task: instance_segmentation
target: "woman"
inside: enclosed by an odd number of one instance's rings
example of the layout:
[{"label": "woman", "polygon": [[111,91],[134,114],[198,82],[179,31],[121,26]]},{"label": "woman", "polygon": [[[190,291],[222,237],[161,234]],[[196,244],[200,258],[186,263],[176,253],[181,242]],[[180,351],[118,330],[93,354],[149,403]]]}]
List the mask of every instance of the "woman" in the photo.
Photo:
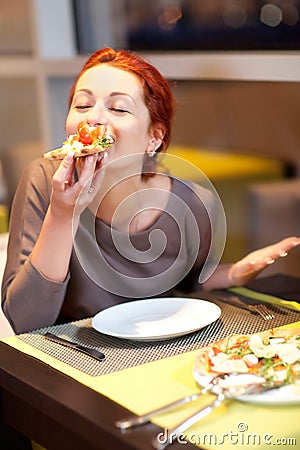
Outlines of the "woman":
[{"label": "woman", "polygon": [[210,256],[214,234],[214,218],[220,207],[215,197],[206,189],[156,171],[157,155],[168,148],[175,102],[168,83],[155,68],[135,54],[106,48],[96,52],[89,58],[71,90],[69,111],[66,122],[66,135],[75,134],[79,122],[83,121],[92,126],[105,125],[114,142],[108,152],[75,160],[71,151],[61,163],[40,160],[30,163],[21,180],[13,202],[7,264],[3,280],[2,293],[3,309],[16,333],[57,323],[91,316],[103,309],[118,303],[139,298],[169,295],[177,288],[183,290],[225,288],[234,285],[243,285],[262,271],[267,265],[288,252],[300,242],[297,237],[290,237],[276,244],[254,252],[235,264],[217,264],[221,252],[211,264]]}]

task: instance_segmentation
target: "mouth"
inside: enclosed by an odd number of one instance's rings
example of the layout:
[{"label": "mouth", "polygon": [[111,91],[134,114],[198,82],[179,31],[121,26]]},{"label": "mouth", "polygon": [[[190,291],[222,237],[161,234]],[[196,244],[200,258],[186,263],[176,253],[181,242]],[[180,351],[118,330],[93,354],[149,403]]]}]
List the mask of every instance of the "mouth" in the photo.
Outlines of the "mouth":
[{"label": "mouth", "polygon": [[114,144],[115,142],[115,138],[108,133],[105,133],[104,136],[105,142],[110,145]]}]

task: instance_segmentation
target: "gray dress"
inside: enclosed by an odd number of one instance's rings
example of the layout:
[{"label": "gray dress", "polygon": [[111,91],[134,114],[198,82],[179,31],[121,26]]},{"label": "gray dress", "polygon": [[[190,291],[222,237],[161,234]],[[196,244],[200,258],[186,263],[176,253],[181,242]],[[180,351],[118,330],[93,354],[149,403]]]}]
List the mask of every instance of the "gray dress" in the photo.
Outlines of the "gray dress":
[{"label": "gray dress", "polygon": [[7,261],[2,284],[2,307],[15,332],[19,333],[42,327],[92,316],[101,310],[119,303],[144,298],[171,296],[174,290],[189,291],[200,289],[199,276],[210,252],[212,231],[210,223],[216,202],[214,196],[206,189],[198,187],[197,195],[191,183],[172,177],[172,188],[166,208],[153,225],[142,231],[128,235],[111,227],[102,221],[94,217],[88,209],[83,213],[75,240],[71,257],[68,276],[62,283],[54,282],[44,277],[32,264],[30,254],[39,234],[49,203],[53,175],[58,166],[57,162],[46,161],[39,159],[28,165],[19,184],[12,206]]}]

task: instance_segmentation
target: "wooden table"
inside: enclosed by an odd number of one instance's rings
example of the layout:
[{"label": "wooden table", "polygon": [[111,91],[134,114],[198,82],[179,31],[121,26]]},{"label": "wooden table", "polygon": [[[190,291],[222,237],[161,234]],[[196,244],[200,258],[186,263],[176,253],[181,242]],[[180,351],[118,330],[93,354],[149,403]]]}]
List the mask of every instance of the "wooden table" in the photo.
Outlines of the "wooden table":
[{"label": "wooden table", "polygon": [[[39,443],[49,450],[94,450],[98,449],[131,450],[152,450],[151,441],[162,429],[152,423],[128,431],[123,433],[114,426],[115,421],[128,415],[129,411],[121,406],[70,377],[56,370],[39,360],[27,355],[0,341],[0,392],[1,408],[0,449],[7,450],[23,450],[31,448],[30,439]],[[171,449],[176,450],[182,449],[182,444],[174,443]],[[186,449],[197,448],[191,444],[185,444]],[[20,436],[8,427],[22,434]]]},{"label": "wooden table", "polygon": [[[114,427],[114,421],[129,414],[127,410],[92,390],[35,359],[28,356],[0,342],[0,353],[1,367],[0,374],[1,396],[1,418],[5,423],[49,449],[62,450],[92,450],[104,449],[124,450],[139,449],[143,450],[152,449],[150,442],[161,429],[151,424],[123,433]],[[4,450],[18,450],[30,448],[24,439],[16,447],[3,446],[3,432],[0,437],[0,448]],[[180,449],[183,445],[175,444],[172,449]],[[190,444],[184,447],[188,449],[196,447]],[[9,438],[14,438],[12,433]]]}]

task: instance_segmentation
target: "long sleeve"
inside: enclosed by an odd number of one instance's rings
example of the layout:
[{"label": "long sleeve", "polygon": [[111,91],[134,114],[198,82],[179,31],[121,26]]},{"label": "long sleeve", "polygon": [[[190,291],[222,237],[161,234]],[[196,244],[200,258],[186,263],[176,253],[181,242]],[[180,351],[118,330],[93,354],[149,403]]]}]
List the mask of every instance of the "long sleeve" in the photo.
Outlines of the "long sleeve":
[{"label": "long sleeve", "polygon": [[16,192],[11,211],[9,239],[7,254],[7,261],[2,283],[2,307],[4,312],[15,332],[19,333],[55,323],[61,309],[65,296],[69,277],[62,283],[57,283],[47,279],[33,266],[29,257],[39,235],[49,203],[52,177],[57,167],[56,163],[45,162],[41,159],[34,161],[27,166],[21,179]]},{"label": "long sleeve", "polygon": [[[130,246],[128,242],[128,233],[118,230],[113,233],[110,226],[98,218],[94,219],[88,210],[81,218],[90,217],[92,223],[81,222],[71,255],[67,279],[62,283],[56,283],[45,278],[32,264],[30,256],[41,229],[49,204],[53,175],[57,167],[56,163],[42,160],[32,163],[26,170],[16,193],[12,210],[7,264],[4,275],[2,289],[3,309],[15,332],[19,333],[54,324],[89,317],[106,308],[133,299],[171,295],[174,287],[191,290],[200,288],[199,277],[210,260],[212,231],[210,217],[214,207],[214,198],[205,188],[199,193],[188,183],[174,178],[172,185],[172,192],[165,210],[154,224],[146,229],[130,235]],[[165,248],[157,257],[142,264],[137,263],[134,254],[148,251],[151,233],[158,240],[154,244],[160,249],[162,235],[167,237]],[[153,234],[156,229],[162,232]]]}]

